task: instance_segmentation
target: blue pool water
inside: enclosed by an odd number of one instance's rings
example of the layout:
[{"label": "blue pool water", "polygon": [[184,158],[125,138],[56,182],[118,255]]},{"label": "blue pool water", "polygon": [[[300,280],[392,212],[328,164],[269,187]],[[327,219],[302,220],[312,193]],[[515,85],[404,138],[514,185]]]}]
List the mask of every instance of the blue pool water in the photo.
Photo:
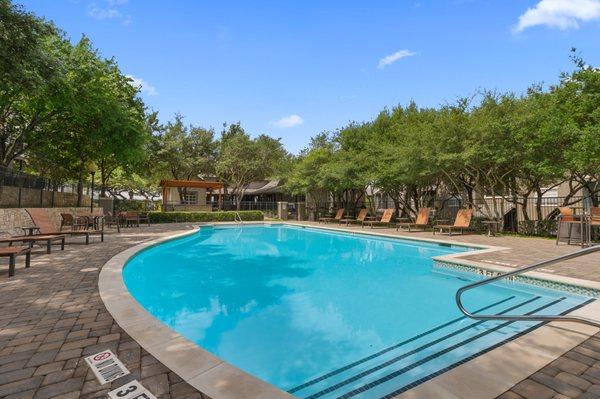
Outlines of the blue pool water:
[{"label": "blue pool water", "polygon": [[[480,322],[462,317],[453,300],[456,290],[479,276],[433,267],[432,257],[466,251],[470,248],[330,232],[323,230],[283,225],[203,228],[197,233],[153,247],[138,254],[128,262],[123,272],[125,282],[132,295],[154,316],[189,339],[226,361],[301,398],[384,398],[402,392],[532,327],[535,323]],[[479,288],[466,294],[465,301],[470,309],[502,314],[555,314],[568,311],[586,302],[589,298],[518,284],[502,284]]]}]

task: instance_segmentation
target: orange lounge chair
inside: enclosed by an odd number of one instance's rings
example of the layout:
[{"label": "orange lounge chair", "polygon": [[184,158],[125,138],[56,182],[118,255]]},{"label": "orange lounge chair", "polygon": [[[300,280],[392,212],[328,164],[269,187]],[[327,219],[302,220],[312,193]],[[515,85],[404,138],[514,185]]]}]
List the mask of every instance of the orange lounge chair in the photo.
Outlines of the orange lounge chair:
[{"label": "orange lounge chair", "polygon": [[345,209],[343,208],[339,208],[336,213],[335,217],[331,218],[332,217],[326,217],[320,218],[319,217],[318,222],[325,222],[323,223],[339,221],[342,219]]},{"label": "orange lounge chair", "polygon": [[429,223],[430,208],[421,208],[419,211],[415,222],[401,222],[397,224],[397,231],[402,227],[407,227],[409,232],[411,231],[411,228],[420,227],[424,230],[426,229]]},{"label": "orange lounge chair", "polygon": [[345,222],[347,227],[350,223],[357,222],[361,222],[359,223],[363,224],[367,215],[368,211],[366,208],[364,208],[360,210],[358,215],[356,219],[348,218],[340,219],[338,224],[342,224],[342,222]]},{"label": "orange lounge chair", "polygon": [[25,254],[26,256],[26,260],[25,267],[28,268],[30,267],[31,248],[22,246],[17,247],[6,247],[0,248],[0,257],[9,257],[9,277],[14,276],[15,272],[15,265],[16,257],[20,255]]},{"label": "orange lounge chair", "polygon": [[35,226],[39,227],[39,234],[49,236],[71,235],[72,236],[85,236],[86,240],[86,245],[89,244],[90,235],[94,235],[99,234],[103,243],[104,239],[104,230],[80,230],[58,231],[45,208],[26,208],[26,210],[30,216]]},{"label": "orange lounge chair", "polygon": [[591,209],[590,216],[590,220],[591,226],[600,226],[600,207],[592,207]]},{"label": "orange lounge chair", "polygon": [[454,230],[460,230],[460,234],[463,234],[464,229],[469,228],[473,213],[473,209],[460,209],[457,214],[453,225],[435,225],[434,227],[433,234],[435,235],[436,229],[440,229],[440,234],[444,230],[448,230],[448,234],[451,235]]},{"label": "orange lounge chair", "polygon": [[371,221],[364,223],[363,222],[363,227],[366,224],[370,226],[372,228],[374,228],[374,226],[384,226],[389,227],[392,223],[391,221],[394,214],[394,209],[389,208],[391,209],[385,209],[380,220],[378,221]]}]

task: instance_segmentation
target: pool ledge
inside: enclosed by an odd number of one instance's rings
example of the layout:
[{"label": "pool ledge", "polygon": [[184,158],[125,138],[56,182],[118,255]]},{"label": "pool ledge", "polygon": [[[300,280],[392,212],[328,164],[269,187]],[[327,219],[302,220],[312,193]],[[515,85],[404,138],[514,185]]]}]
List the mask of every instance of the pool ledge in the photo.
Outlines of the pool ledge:
[{"label": "pool ledge", "polygon": [[[515,268],[472,260],[463,257],[511,249],[506,247],[477,244],[465,242],[458,243],[453,241],[440,239],[431,239],[419,237],[411,237],[403,235],[397,235],[369,230],[358,231],[321,225],[306,224],[294,222],[285,224],[292,226],[341,232],[348,234],[380,237],[401,240],[439,244],[463,247],[474,248],[473,251],[437,256],[433,257],[434,261],[448,266],[455,265],[459,270],[461,266],[466,266],[472,269],[471,272],[494,275],[498,273],[504,273],[515,270]],[[580,279],[537,271],[533,271],[522,275],[540,281],[545,281],[562,285],[576,287],[580,287],[585,290],[600,292],[600,282]]]},{"label": "pool ledge", "polygon": [[[255,377],[220,359],[182,336],[152,316],[129,294],[122,277],[122,270],[129,258],[141,251],[160,243],[195,233],[197,229],[147,241],[113,256],[102,268],[98,282],[100,295],[107,309],[121,328],[157,359],[195,388],[212,399],[266,399],[293,398],[295,397]],[[416,399],[430,397],[442,397],[446,399],[493,399],[500,395],[596,333],[599,329],[589,326],[564,322],[553,322],[518,337],[490,351],[432,378],[413,388],[396,396],[403,399]],[[437,257],[437,261],[466,265],[496,271],[505,271],[511,269],[459,259],[462,253]],[[590,282],[537,272],[537,278],[595,288],[595,284],[590,287]],[[600,301],[595,301],[571,313],[575,315],[594,318],[600,313]],[[354,233],[381,237],[458,245],[455,243],[441,240],[410,238],[375,232],[354,232]],[[460,243],[464,246],[477,248],[477,252],[469,252],[469,254],[495,251],[506,248]],[[343,229],[305,225],[309,227],[344,232],[349,232]],[[297,223],[289,224],[295,226],[303,226]],[[259,222],[250,224],[272,224]]]},{"label": "pool ledge", "polygon": [[293,396],[271,385],[218,358],[165,325],[149,313],[129,294],[122,277],[122,270],[129,258],[139,252],[157,244],[195,233],[195,229],[166,237],[151,240],[132,247],[116,255],[104,264],[99,276],[99,293],[107,309],[119,326],[145,349],[162,363],[199,391],[213,399],[234,399],[238,398],[257,399],[289,399]]}]

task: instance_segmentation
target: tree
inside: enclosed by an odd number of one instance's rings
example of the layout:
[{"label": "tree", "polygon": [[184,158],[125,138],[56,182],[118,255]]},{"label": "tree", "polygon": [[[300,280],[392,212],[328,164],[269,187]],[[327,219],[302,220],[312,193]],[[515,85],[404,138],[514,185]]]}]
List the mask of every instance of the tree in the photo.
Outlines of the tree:
[{"label": "tree", "polygon": [[287,163],[289,156],[283,147],[279,139],[274,139],[265,135],[261,135],[253,139],[245,132],[239,123],[229,126],[222,134],[219,144],[218,157],[216,164],[216,172],[219,179],[228,185],[236,201],[236,209],[240,210],[242,200],[248,184],[254,181],[273,177],[281,171]]},{"label": "tree", "polygon": [[7,0],[0,0],[0,165],[7,166],[16,158],[34,148],[44,146],[54,141],[56,134],[56,124],[65,102],[65,89],[66,71],[61,58],[62,52],[68,45],[55,27]]},{"label": "tree", "polygon": [[114,59],[101,59],[88,38],[83,37],[75,46],[65,45],[63,49],[63,62],[67,72],[67,78],[64,83],[65,94],[61,108],[50,128],[55,133],[49,152],[47,146],[40,146],[30,149],[34,164],[47,166],[60,165],[55,169],[62,172],[64,178],[75,179],[78,183],[78,206],[82,203],[83,185],[88,173],[86,166],[91,160],[100,165],[102,185],[104,187],[111,175],[118,167],[129,168],[144,156],[144,144],[148,138],[144,103],[138,98],[139,88],[131,86],[131,80],[121,73]]}]

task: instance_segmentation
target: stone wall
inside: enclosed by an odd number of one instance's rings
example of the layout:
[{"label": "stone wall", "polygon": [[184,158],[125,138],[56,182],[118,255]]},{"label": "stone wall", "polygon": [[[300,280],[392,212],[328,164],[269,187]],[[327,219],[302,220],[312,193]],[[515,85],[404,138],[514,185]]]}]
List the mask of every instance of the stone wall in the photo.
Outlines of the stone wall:
[{"label": "stone wall", "polygon": [[[34,224],[25,208],[5,208],[0,210],[0,233],[4,234],[9,233],[12,235],[21,235],[23,232],[20,227],[24,227],[33,226]],[[61,220],[61,213],[69,213],[77,215],[85,214],[89,214],[89,207],[63,207],[61,208],[48,208],[49,214],[57,229],[59,229]],[[102,214],[102,211],[95,209],[94,214]]]},{"label": "stone wall", "polygon": [[[68,193],[56,191],[50,191],[28,188],[21,188],[21,207],[72,207],[77,205],[77,193]],[[0,186],[0,207],[14,207],[18,206],[19,188],[10,186]],[[90,202],[90,197],[84,194],[83,199],[83,206],[89,206]]]}]

